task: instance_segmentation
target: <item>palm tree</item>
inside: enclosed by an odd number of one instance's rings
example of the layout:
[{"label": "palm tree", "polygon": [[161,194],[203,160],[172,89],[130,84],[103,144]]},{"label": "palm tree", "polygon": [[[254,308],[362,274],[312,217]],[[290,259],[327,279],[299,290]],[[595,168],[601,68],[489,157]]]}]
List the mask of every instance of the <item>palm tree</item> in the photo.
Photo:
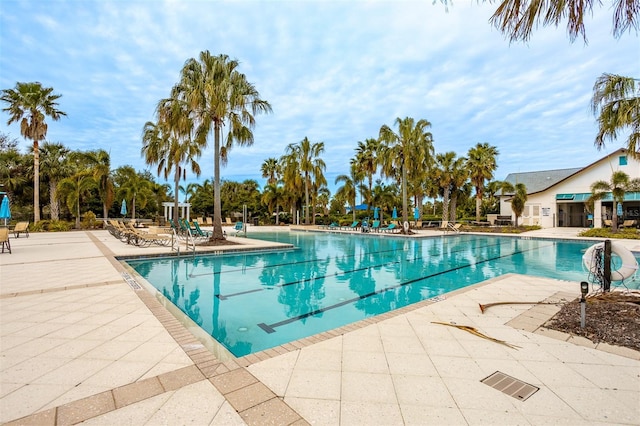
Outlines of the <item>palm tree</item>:
[{"label": "palm tree", "polygon": [[286,149],[286,154],[296,159],[299,166],[300,173],[302,171],[305,193],[305,202],[306,206],[305,213],[305,225],[309,225],[309,211],[311,206],[310,201],[310,192],[313,181],[325,179],[322,172],[326,167],[324,161],[319,157],[324,151],[324,142],[311,143],[306,136],[302,141],[297,144],[289,144]]},{"label": "palm tree", "polygon": [[494,173],[497,168],[496,156],[498,155],[498,151],[496,147],[492,146],[486,143],[478,143],[468,151],[468,157],[466,165],[472,183],[475,189],[476,194],[476,221],[480,221],[482,201],[484,193],[485,181],[490,180],[494,177]]},{"label": "palm tree", "polygon": [[108,212],[114,201],[114,188],[110,164],[110,154],[106,151],[102,149],[86,152],[86,158],[90,165],[93,171],[93,177],[98,186],[98,191],[103,207],[103,218],[108,219]]},{"label": "palm tree", "polygon": [[450,202],[449,219],[452,223],[456,223],[457,213],[457,202],[459,197],[466,199],[470,199],[471,190],[467,183],[469,175],[468,171],[465,166],[467,159],[463,157],[459,157],[453,164],[451,171]]},{"label": "palm tree", "polygon": [[612,193],[613,202],[612,221],[612,232],[617,232],[618,219],[617,210],[618,203],[622,203],[626,192],[631,191],[640,191],[640,177],[632,180],[624,171],[616,171],[612,174],[610,182],[602,181],[597,181],[592,184],[591,187],[592,194],[588,201],[600,200]]},{"label": "palm tree", "polygon": [[[491,23],[509,37],[510,41],[528,41],[534,28],[538,27],[541,22],[543,27],[551,24],[558,26],[563,19],[567,16],[567,31],[572,42],[580,34],[586,43],[586,34],[584,26],[584,18],[592,13],[594,2],[598,6],[602,3],[591,0],[557,1],[545,1],[523,0],[519,1],[507,0],[501,0],[498,7],[490,19]],[[640,2],[636,0],[615,0],[612,7],[613,11],[613,35],[618,39],[626,30],[637,29],[640,10]],[[447,0],[440,0],[446,4]]]},{"label": "palm tree", "polygon": [[121,198],[130,201],[131,209],[131,218],[135,221],[136,215],[136,206],[144,208],[149,198],[153,197],[152,182],[147,179],[138,173],[130,166],[123,166],[118,169],[120,174],[123,178],[123,181],[118,190],[118,198]]},{"label": "palm tree", "polygon": [[280,173],[280,169],[279,164],[277,159],[272,157],[273,158],[268,158],[262,163],[261,168],[262,177],[267,179],[267,185],[273,185],[278,181]]},{"label": "palm tree", "polygon": [[407,169],[419,165],[413,164],[412,157],[417,147],[427,147],[432,138],[431,133],[426,131],[432,124],[423,118],[416,122],[413,118],[407,117],[403,119],[397,117],[395,123],[398,127],[398,133],[393,132],[387,125],[383,125],[380,129],[380,140],[386,144],[382,149],[382,154],[383,172],[386,176],[397,177],[400,170],[401,178],[400,180],[402,188],[402,218],[403,222],[408,221],[407,178]]},{"label": "palm tree", "polygon": [[[267,101],[261,99],[259,94],[253,85],[247,81],[246,76],[238,71],[239,61],[230,59],[227,55],[212,56],[209,51],[202,51],[197,59],[191,58],[186,62],[181,72],[181,80],[175,88],[177,98],[185,102],[193,117],[195,128],[195,140],[203,146],[207,145],[209,133],[214,132],[214,223],[211,241],[224,239],[221,216],[220,179],[220,165],[235,142],[241,145],[252,145],[253,141],[252,129],[255,124],[254,115],[271,112],[271,107]],[[222,127],[227,125],[226,143],[222,147]]]},{"label": "palm tree", "polygon": [[76,229],[80,229],[81,203],[82,197],[87,195],[97,186],[91,172],[86,166],[85,154],[80,152],[72,152],[68,158],[68,167],[74,169],[75,173],[71,176],[63,179],[59,182],[57,190],[65,200],[67,206],[71,212],[74,212]]},{"label": "palm tree", "polygon": [[513,194],[511,201],[512,210],[515,215],[515,226],[518,227],[518,218],[522,215],[528,197],[526,188],[525,184],[521,183],[517,183],[514,185],[508,182],[502,182],[502,189],[503,193],[508,194]]},{"label": "palm tree", "polygon": [[450,220],[450,198],[453,187],[459,176],[459,170],[463,169],[464,162],[464,158],[455,158],[457,157],[455,152],[448,152],[446,153],[436,155],[436,165],[433,173],[434,179],[438,184],[443,196],[443,207],[442,220],[446,221]]},{"label": "palm tree", "polygon": [[146,122],[143,131],[143,143],[142,152],[145,157],[146,164],[158,164],[157,172],[159,176],[162,172],[166,180],[173,171],[175,193],[174,206],[174,213],[176,218],[179,211],[179,201],[178,196],[180,188],[179,182],[186,179],[186,166],[190,166],[191,170],[196,176],[200,176],[201,170],[197,160],[201,154],[201,144],[195,141],[191,136],[193,124],[185,103],[173,97],[159,101],[156,111],[158,118],[158,123]]},{"label": "palm tree", "polygon": [[25,139],[33,140],[34,170],[34,222],[38,222],[40,218],[39,185],[39,141],[45,140],[48,128],[45,119],[46,115],[56,122],[67,113],[57,109],[57,101],[62,95],[52,94],[54,88],[45,88],[38,82],[24,83],[18,82],[14,89],[3,89],[0,99],[10,105],[2,110],[8,112],[10,116],[7,125],[19,121],[21,134]]},{"label": "palm tree", "polygon": [[638,157],[640,148],[639,139],[640,141],[640,86],[637,79],[606,73],[600,76],[594,85],[591,103],[592,109],[597,118],[599,129],[595,141],[596,148],[600,149],[604,147],[606,139],[615,140],[619,132],[628,128],[632,129],[626,143],[630,157]]},{"label": "palm tree", "polygon": [[273,215],[275,208],[275,224],[278,225],[279,223],[279,208],[282,203],[284,199],[284,191],[282,187],[276,184],[269,184],[265,186],[265,188],[261,200],[268,208],[270,215]]},{"label": "palm tree", "polygon": [[[358,142],[358,146],[356,150],[356,155],[352,162],[352,166],[354,162],[358,165],[357,173],[352,173],[352,177],[360,177],[362,174],[368,178],[368,188],[367,197],[365,202],[367,205],[367,211],[369,211],[371,207],[371,197],[373,185],[373,177],[377,172],[378,166],[380,161],[378,156],[382,145],[378,139],[369,138],[362,142]],[[358,182],[362,179],[356,179],[354,183]]]},{"label": "palm tree", "polygon": [[353,221],[357,220],[356,219],[356,180],[355,176],[357,172],[358,168],[352,163],[351,170],[351,174],[347,175],[343,174],[336,177],[335,184],[344,183],[336,191],[336,197],[340,197],[346,200],[350,203],[352,210],[353,217]]},{"label": "palm tree", "polygon": [[49,181],[49,199],[51,220],[59,220],[60,204],[58,194],[58,183],[63,179],[69,175],[70,171],[69,165],[66,160],[71,151],[60,143],[54,143],[44,142],[41,147],[41,159],[42,173],[43,177]]}]

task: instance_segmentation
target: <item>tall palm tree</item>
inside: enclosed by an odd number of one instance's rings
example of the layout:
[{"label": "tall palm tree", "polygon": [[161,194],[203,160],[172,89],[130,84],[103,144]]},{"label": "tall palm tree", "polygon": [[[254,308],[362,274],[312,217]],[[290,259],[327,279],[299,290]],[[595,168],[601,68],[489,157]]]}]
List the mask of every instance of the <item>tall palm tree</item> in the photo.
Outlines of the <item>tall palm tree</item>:
[{"label": "tall palm tree", "polygon": [[275,184],[278,180],[280,175],[280,167],[277,159],[272,157],[264,160],[261,166],[261,172],[263,178],[267,178],[267,184],[271,185]]},{"label": "tall palm tree", "polygon": [[102,149],[86,152],[86,158],[90,165],[93,171],[93,177],[97,184],[99,196],[103,206],[103,218],[108,219],[108,212],[114,201],[115,191],[111,173],[110,158],[110,154],[106,151]]},{"label": "tall palm tree", "polygon": [[306,136],[302,141],[297,144],[289,144],[286,149],[286,155],[296,158],[299,165],[299,169],[302,173],[305,192],[305,202],[306,206],[305,213],[305,224],[308,225],[310,216],[310,193],[312,182],[324,178],[322,173],[326,167],[324,161],[319,157],[324,151],[324,142],[318,142],[312,143]]},{"label": "tall palm tree", "polygon": [[442,193],[443,199],[443,207],[442,220],[446,221],[450,220],[450,199],[454,184],[459,176],[459,170],[463,169],[464,163],[464,158],[457,158],[456,153],[451,151],[443,154],[441,153],[436,155],[436,163],[433,174],[435,180],[438,184]]},{"label": "tall palm tree", "polygon": [[600,76],[594,85],[591,103],[592,109],[597,118],[599,129],[594,143],[600,150],[604,145],[606,139],[615,140],[619,132],[629,128],[630,132],[626,143],[628,152],[631,157],[639,157],[640,143],[640,84],[638,79],[605,73]]},{"label": "tall palm tree", "polygon": [[[360,177],[360,173],[368,178],[368,191],[365,203],[367,204],[367,211],[369,211],[371,207],[371,202],[370,198],[372,193],[373,183],[373,177],[376,173],[380,162],[379,155],[381,143],[378,139],[372,138],[368,138],[363,142],[358,142],[358,146],[356,150],[356,155],[352,162],[356,162],[358,166],[358,174],[352,176],[356,176]],[[354,183],[359,181],[361,179],[357,179]]]},{"label": "tall palm tree", "polygon": [[154,195],[152,189],[152,182],[147,179],[138,173],[130,166],[123,166],[118,169],[120,173],[124,178],[122,183],[118,189],[118,198],[122,198],[130,202],[131,208],[131,217],[134,221],[136,217],[136,207],[144,208],[148,200]]},{"label": "tall palm tree", "polygon": [[201,154],[201,144],[197,142],[191,137],[193,124],[188,112],[186,103],[173,97],[160,100],[157,106],[156,111],[158,118],[158,123],[147,122],[143,129],[143,143],[142,152],[145,157],[146,164],[157,164],[157,172],[159,176],[162,172],[166,180],[173,171],[175,196],[174,203],[174,214],[176,218],[179,211],[179,201],[178,196],[180,187],[179,182],[186,179],[186,166],[190,167],[192,172],[198,177],[201,172],[200,166],[197,161]]},{"label": "tall palm tree", "polygon": [[512,210],[515,216],[515,227],[519,226],[518,223],[518,218],[522,215],[528,197],[526,188],[525,184],[521,183],[517,183],[514,185],[509,182],[504,181],[506,182],[502,182],[502,192],[505,194],[512,194],[511,205]]},{"label": "tall palm tree", "polygon": [[486,143],[478,143],[473,147],[469,149],[467,156],[466,168],[468,169],[471,181],[475,189],[476,207],[476,221],[480,221],[482,201],[485,187],[485,181],[493,179],[494,173],[497,168],[496,158],[499,152],[496,147],[492,146]]},{"label": "tall palm tree", "polygon": [[34,170],[34,222],[38,222],[40,218],[39,183],[39,141],[46,139],[48,126],[44,120],[47,116],[56,121],[67,114],[57,108],[57,101],[62,95],[53,94],[53,88],[45,88],[38,82],[23,83],[18,81],[14,89],[3,89],[1,99],[10,105],[2,110],[8,112],[10,116],[7,125],[20,121],[20,132],[23,137],[33,141]]},{"label": "tall palm tree", "polygon": [[449,219],[452,223],[456,223],[457,213],[457,202],[459,198],[468,199],[470,198],[471,190],[468,186],[468,180],[469,174],[467,169],[465,166],[467,159],[459,156],[453,164],[451,171],[450,202]]},{"label": "tall palm tree", "polygon": [[343,174],[336,177],[335,184],[343,183],[343,185],[337,188],[336,193],[336,197],[340,197],[346,200],[350,203],[354,222],[356,219],[356,180],[355,176],[359,167],[352,163],[350,175]]},{"label": "tall palm tree", "polygon": [[[238,71],[239,62],[223,54],[215,56],[208,51],[202,51],[197,59],[192,58],[187,61],[182,69],[180,82],[175,86],[177,98],[184,101],[191,112],[195,127],[195,140],[203,146],[207,146],[209,133],[214,133],[214,223],[211,241],[224,239],[221,217],[220,179],[220,165],[235,142],[240,145],[252,145],[253,141],[252,129],[255,124],[254,115],[271,112],[271,105],[261,98],[255,87],[247,80],[245,75]],[[226,144],[222,145],[222,127],[227,125]]]},{"label": "tall palm tree", "polygon": [[428,120],[421,119],[416,122],[413,118],[409,117],[402,119],[399,117],[394,121],[398,127],[398,131],[396,134],[388,125],[384,125],[380,128],[379,139],[386,144],[382,149],[383,174],[397,178],[399,170],[401,176],[400,180],[402,189],[402,218],[403,222],[408,221],[407,178],[407,169],[413,167],[418,167],[419,165],[413,163],[412,157],[417,147],[426,147],[432,139],[431,133],[425,130],[432,125]]},{"label": "tall palm tree", "polygon": [[40,148],[42,174],[45,179],[49,181],[49,200],[51,220],[59,220],[60,207],[60,203],[58,195],[58,183],[63,179],[69,176],[71,171],[67,159],[71,151],[60,143],[54,143],[44,142]]},{"label": "tall palm tree", "polygon": [[600,200],[606,197],[611,192],[613,200],[612,223],[612,232],[617,232],[618,223],[617,207],[618,203],[622,203],[626,192],[631,191],[640,191],[640,177],[632,180],[624,171],[616,171],[612,174],[610,182],[604,181],[597,181],[592,184],[591,187],[592,194],[590,198],[590,201]]}]

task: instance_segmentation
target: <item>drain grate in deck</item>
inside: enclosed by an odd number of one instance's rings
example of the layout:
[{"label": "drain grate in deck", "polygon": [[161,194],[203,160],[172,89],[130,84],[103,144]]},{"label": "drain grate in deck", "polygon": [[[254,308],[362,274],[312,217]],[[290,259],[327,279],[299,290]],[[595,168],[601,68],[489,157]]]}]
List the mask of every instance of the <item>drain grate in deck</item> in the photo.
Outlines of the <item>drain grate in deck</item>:
[{"label": "drain grate in deck", "polygon": [[527,399],[532,395],[539,390],[539,388],[500,372],[497,371],[480,381],[502,392],[519,400],[523,401]]}]

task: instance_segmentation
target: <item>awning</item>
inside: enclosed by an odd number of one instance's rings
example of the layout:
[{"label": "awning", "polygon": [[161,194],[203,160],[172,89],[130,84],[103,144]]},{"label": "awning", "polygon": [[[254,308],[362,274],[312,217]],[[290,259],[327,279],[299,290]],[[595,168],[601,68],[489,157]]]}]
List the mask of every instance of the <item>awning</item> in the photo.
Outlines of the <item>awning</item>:
[{"label": "awning", "polygon": [[[586,202],[591,196],[591,193],[567,193],[565,194],[556,194],[556,200],[559,201]],[[627,192],[624,197],[624,201],[636,201],[640,200],[640,192]],[[602,201],[612,201],[612,193],[607,193],[602,199]]]}]

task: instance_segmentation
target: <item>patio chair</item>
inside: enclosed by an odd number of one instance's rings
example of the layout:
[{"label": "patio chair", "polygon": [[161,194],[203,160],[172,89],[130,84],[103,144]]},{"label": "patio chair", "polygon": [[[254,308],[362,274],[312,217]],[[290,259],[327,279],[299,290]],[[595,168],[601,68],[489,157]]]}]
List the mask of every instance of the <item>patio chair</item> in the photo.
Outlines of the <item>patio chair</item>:
[{"label": "patio chair", "polygon": [[372,223],[371,228],[370,226],[371,231],[376,232],[377,232],[380,230],[380,226],[381,226],[380,220],[374,220]]},{"label": "patio chair", "polygon": [[236,231],[236,236],[241,232],[244,230],[244,223],[240,221],[241,222],[236,222],[234,228],[235,233]]},{"label": "patio chair", "polygon": [[358,221],[354,221],[352,224],[344,227],[343,228],[347,230],[357,230],[359,227],[360,222]]},{"label": "patio chair", "polygon": [[28,221],[25,221],[16,223],[14,228],[13,231],[15,238],[19,238],[20,234],[21,233],[25,233],[25,234],[28,239],[29,235],[29,231],[28,229],[29,223]]},{"label": "patio chair", "polygon": [[604,226],[608,227],[612,227],[612,220],[608,220],[607,219],[603,220],[603,222]]},{"label": "patio chair", "polygon": [[623,224],[621,226],[624,228],[631,227],[635,226],[636,222],[635,220],[624,220]]},{"label": "patio chair", "polygon": [[11,248],[9,238],[9,229],[7,228],[0,228],[0,242],[2,249],[2,253],[4,253],[5,249],[6,248],[9,252],[10,255],[11,253]]},{"label": "patio chair", "polygon": [[211,235],[211,233],[207,231],[204,231],[201,229],[197,220],[194,220],[193,223],[195,229],[195,233],[197,236],[209,238]]},{"label": "patio chair", "polygon": [[402,229],[396,223],[392,223],[385,227],[380,227],[379,230],[383,232],[398,233],[402,231]]}]

